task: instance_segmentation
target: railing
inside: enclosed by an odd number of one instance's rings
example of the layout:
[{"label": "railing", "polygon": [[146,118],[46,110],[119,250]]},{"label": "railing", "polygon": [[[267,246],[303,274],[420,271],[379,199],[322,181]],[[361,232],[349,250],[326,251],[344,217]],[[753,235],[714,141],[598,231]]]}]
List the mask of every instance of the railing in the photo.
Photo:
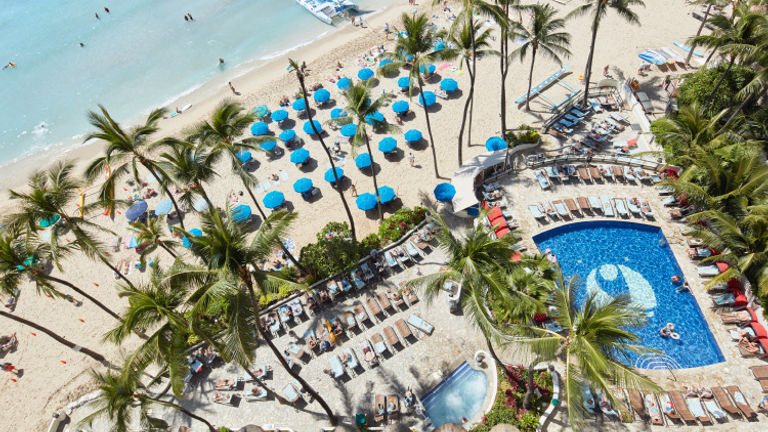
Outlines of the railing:
[{"label": "railing", "polygon": [[662,169],[667,165],[664,163],[626,156],[603,154],[597,154],[590,157],[583,155],[561,155],[553,157],[548,157],[542,153],[533,155],[526,159],[526,166],[533,169],[553,165],[567,163],[581,162],[585,163],[590,162],[596,162],[639,167],[657,171]]}]

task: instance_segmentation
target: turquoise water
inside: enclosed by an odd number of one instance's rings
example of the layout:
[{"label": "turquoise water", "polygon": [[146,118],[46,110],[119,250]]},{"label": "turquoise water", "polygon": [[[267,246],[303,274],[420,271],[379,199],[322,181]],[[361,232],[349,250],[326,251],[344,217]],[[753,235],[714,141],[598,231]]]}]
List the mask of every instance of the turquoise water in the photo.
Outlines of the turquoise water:
[{"label": "turquoise water", "polygon": [[[116,119],[132,119],[181,95],[194,89],[225,71],[242,64],[251,67],[335,30],[321,22],[292,0],[131,0],[111,3],[105,0],[80,0],[76,2],[49,0],[22,1],[0,0],[0,30],[0,66],[14,61],[18,67],[0,70],[0,165],[62,143],[79,144],[89,128],[85,113],[103,103]],[[363,10],[373,11],[382,8],[394,0],[362,0],[357,2]],[[195,22],[184,21],[185,13],[192,13]],[[223,67],[218,66],[218,57],[225,59]]]},{"label": "turquoise water", "polygon": [[471,419],[477,411],[481,409],[486,395],[488,386],[486,374],[471,367],[468,363],[464,362],[442,382],[421,398],[422,403],[431,422],[433,427],[437,428],[446,423],[462,424],[462,418]]}]

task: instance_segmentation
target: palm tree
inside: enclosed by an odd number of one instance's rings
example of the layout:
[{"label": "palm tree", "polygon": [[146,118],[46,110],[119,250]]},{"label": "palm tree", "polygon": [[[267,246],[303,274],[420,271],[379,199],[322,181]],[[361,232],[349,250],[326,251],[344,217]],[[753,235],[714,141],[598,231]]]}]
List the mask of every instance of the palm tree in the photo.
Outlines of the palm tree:
[{"label": "palm tree", "polygon": [[146,223],[138,222],[131,223],[131,227],[135,230],[135,235],[138,241],[143,247],[142,255],[146,255],[152,253],[159,247],[164,250],[175,259],[177,255],[174,250],[178,246],[178,242],[166,237],[168,231],[164,223],[165,217],[162,216],[154,218],[147,218]]},{"label": "palm tree", "polygon": [[615,406],[619,403],[610,385],[659,391],[658,385],[624,364],[632,353],[647,353],[653,350],[637,345],[639,337],[630,330],[644,324],[646,318],[643,312],[632,305],[630,296],[623,294],[618,295],[608,302],[600,304],[593,295],[589,296],[581,307],[576,304],[576,292],[579,288],[575,278],[565,282],[559,274],[556,287],[551,293],[551,303],[557,310],[553,313],[564,330],[560,334],[545,328],[525,325],[512,325],[505,327],[510,335],[505,344],[527,351],[543,361],[561,360],[565,369],[564,375],[568,415],[574,429],[580,429],[583,421],[583,398],[579,386],[586,385],[605,392],[611,403]]},{"label": "palm tree", "polygon": [[584,0],[585,4],[578,7],[569,14],[567,17],[583,15],[592,12],[594,16],[591,29],[592,33],[589,52],[585,70],[584,79],[585,86],[583,100],[583,105],[588,105],[589,90],[592,68],[593,59],[596,46],[596,42],[597,34],[601,21],[607,14],[611,10],[615,11],[617,14],[631,24],[639,24],[637,14],[630,9],[632,6],[645,6],[643,0]]},{"label": "palm tree", "polygon": [[743,54],[743,61],[748,64],[755,64],[756,73],[753,79],[737,93],[736,98],[741,100],[739,107],[733,111],[726,124],[730,124],[739,113],[743,111],[747,104],[753,101],[759,101],[768,91],[768,23],[764,18],[758,21],[759,30],[754,42],[754,46],[748,48]]},{"label": "palm tree", "polygon": [[214,167],[220,156],[221,152],[213,151],[203,146],[196,146],[191,143],[170,138],[162,141],[163,151],[159,156],[160,160],[159,164],[168,175],[179,184],[187,185],[188,189],[181,197],[181,201],[191,206],[196,196],[202,197],[210,208],[215,208],[204,188],[204,183],[211,183],[218,175]]},{"label": "palm tree", "polygon": [[531,65],[529,73],[529,82],[526,100],[526,110],[530,110],[529,105],[533,71],[537,52],[541,50],[543,54],[562,64],[561,56],[569,56],[570,34],[561,31],[565,26],[565,19],[555,18],[557,11],[549,4],[542,5],[538,4],[529,7],[533,18],[530,28],[513,22],[514,27],[525,42],[512,54],[517,53],[522,62],[530,48],[531,54]]},{"label": "palm tree", "polygon": [[[710,13],[713,7],[718,6],[720,7],[725,5],[729,2],[722,0],[696,0],[691,2],[692,4],[699,5],[704,4],[708,6],[705,12],[704,16],[695,36],[692,38],[694,39],[700,35],[710,16]],[[689,51],[685,61],[686,65],[690,66],[690,62],[697,44],[692,43]]]},{"label": "palm tree", "polygon": [[495,20],[497,25],[499,25],[501,30],[499,41],[500,46],[499,50],[500,56],[499,60],[500,72],[500,109],[501,131],[501,136],[506,136],[506,81],[509,69],[510,60],[509,53],[509,41],[516,36],[510,25],[510,21],[509,16],[510,10],[517,10],[520,15],[520,23],[522,19],[520,0],[494,0],[494,3],[502,9],[503,13]]},{"label": "palm tree", "polygon": [[344,195],[343,191],[340,186],[340,180],[337,174],[335,161],[329,149],[326,145],[320,132],[316,127],[312,117],[311,106],[308,98],[309,96],[306,88],[304,71],[299,66],[297,62],[289,58],[289,67],[291,71],[295,72],[299,85],[299,89],[305,104],[305,112],[309,121],[315,136],[317,137],[322,147],[326,154],[334,176],[334,183],[338,186],[335,188],[338,193],[348,217],[351,232],[353,240],[357,240],[354,220],[349,206]]},{"label": "palm tree", "polygon": [[169,407],[179,411],[191,418],[205,424],[211,432],[217,432],[216,428],[206,419],[197,415],[178,404],[171,401],[167,401],[151,396],[147,388],[141,382],[138,374],[128,362],[119,374],[110,372],[102,373],[93,371],[92,375],[97,384],[100,391],[97,397],[90,404],[95,405],[95,410],[78,424],[89,424],[94,420],[101,417],[106,417],[111,423],[111,430],[118,432],[125,432],[132,430],[131,425],[132,412],[136,407],[139,411],[139,418],[142,428],[156,427],[156,420],[149,416],[149,409],[153,406]]},{"label": "palm tree", "polygon": [[106,143],[105,155],[95,159],[86,169],[85,174],[87,181],[92,182],[106,170],[110,173],[100,189],[99,200],[110,209],[114,202],[114,189],[125,175],[131,173],[138,182],[139,175],[136,169],[137,165],[141,165],[154,176],[172,203],[177,213],[181,227],[184,228],[183,215],[179,208],[173,195],[168,188],[170,184],[168,176],[159,166],[151,154],[156,144],[149,141],[150,136],[157,131],[157,123],[166,112],[162,109],[153,110],[148,116],[143,125],[125,130],[115,121],[104,107],[99,105],[100,114],[93,111],[88,112],[89,123],[97,130],[85,136],[85,142],[94,139],[100,140]]}]

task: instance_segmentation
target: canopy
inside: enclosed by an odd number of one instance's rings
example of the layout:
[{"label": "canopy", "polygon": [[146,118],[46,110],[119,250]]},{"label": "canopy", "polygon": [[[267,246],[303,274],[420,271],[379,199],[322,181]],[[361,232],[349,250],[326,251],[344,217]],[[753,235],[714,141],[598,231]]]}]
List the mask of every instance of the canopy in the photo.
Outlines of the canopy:
[{"label": "canopy", "polygon": [[379,150],[384,153],[389,153],[393,151],[397,148],[397,142],[394,138],[390,137],[385,137],[379,142],[378,147]]},{"label": "canopy", "polygon": [[297,111],[302,111],[306,109],[305,99],[301,98],[296,100],[292,103],[292,108]]},{"label": "canopy", "polygon": [[392,104],[392,109],[394,113],[400,114],[405,113],[409,111],[409,104],[408,102],[403,100],[398,100],[400,101],[397,101]]},{"label": "canopy", "polygon": [[357,207],[361,210],[366,211],[371,210],[376,207],[377,203],[376,196],[370,193],[363,193],[358,196],[356,200]]},{"label": "canopy", "polygon": [[52,216],[42,219],[38,222],[38,225],[42,228],[46,228],[53,225],[60,220],[60,215],[56,213],[55,212]]},{"label": "canopy", "polygon": [[473,158],[464,162],[453,174],[451,184],[455,186],[456,192],[452,202],[454,212],[460,212],[474,205],[479,204],[476,193],[476,186],[480,177],[490,169],[503,164],[507,152],[497,151],[495,152],[484,152]]},{"label": "canopy", "polygon": [[[199,237],[202,235],[202,231],[197,228],[191,229],[188,233],[194,237]],[[182,239],[182,245],[187,248],[191,247],[191,244],[186,236],[185,235]]]},{"label": "canopy", "polygon": [[327,102],[330,98],[331,94],[330,93],[327,89],[323,88],[316,90],[313,96],[314,100],[317,102],[322,103]]},{"label": "canopy", "polygon": [[259,146],[262,150],[268,151],[270,152],[274,150],[277,144],[275,140],[271,140],[260,143]]},{"label": "canopy", "polygon": [[137,201],[130,207],[128,209],[125,213],[128,220],[132,222],[138,219],[145,214],[148,208],[148,204],[144,201]]},{"label": "canopy", "polygon": [[269,114],[269,110],[267,106],[262,104],[254,108],[252,112],[258,118],[262,118]]},{"label": "canopy", "polygon": [[402,88],[406,88],[410,87],[410,78],[409,76],[406,76],[398,78],[397,85]]},{"label": "canopy", "polygon": [[337,83],[337,87],[341,90],[345,90],[350,88],[352,83],[350,78],[345,77],[340,79]]},{"label": "canopy", "polygon": [[412,129],[405,132],[404,137],[406,141],[411,142],[416,142],[422,139],[422,134],[419,130],[413,129]]},{"label": "canopy", "polygon": [[384,59],[379,62],[379,67],[382,67],[392,63],[394,62],[390,59]]},{"label": "canopy", "polygon": [[273,209],[278,207],[283,204],[285,199],[283,193],[278,191],[273,191],[268,193],[267,193],[263,199],[264,206],[269,209]]},{"label": "canopy", "polygon": [[208,204],[202,196],[201,196],[193,203],[193,207],[196,211],[200,212],[205,210],[209,208]]},{"label": "canopy", "polygon": [[272,120],[277,121],[275,122],[280,122],[286,119],[287,119],[288,115],[289,115],[287,111],[282,109],[280,109],[273,112],[272,112],[271,116]]},{"label": "canopy", "polygon": [[447,78],[440,81],[440,88],[447,92],[452,92],[457,90],[458,88],[458,84],[455,80],[450,78]]},{"label": "canopy", "polygon": [[366,153],[360,153],[355,159],[355,163],[358,168],[367,168],[371,166],[371,159],[370,154]]},{"label": "canopy", "polygon": [[351,137],[355,135],[357,130],[357,125],[353,123],[350,123],[343,126],[340,131],[341,135],[347,137]]},{"label": "canopy", "polygon": [[419,68],[420,73],[425,74],[431,74],[435,72],[436,68],[434,64],[432,64],[426,65],[426,71],[428,72],[425,72],[425,65],[421,64]]},{"label": "canopy", "polygon": [[247,205],[241,204],[234,208],[231,212],[232,220],[238,223],[244,222],[248,220],[252,214],[252,209]]},{"label": "canopy", "polygon": [[257,122],[252,125],[250,129],[253,135],[264,135],[268,133],[269,131],[268,125],[264,122]]},{"label": "canopy", "polygon": [[334,108],[331,112],[331,117],[332,119],[344,117],[347,117],[348,115],[344,109],[340,108]]},{"label": "canopy", "polygon": [[372,113],[365,116],[365,121],[373,126],[375,121],[380,123],[385,121],[383,114],[377,111],[377,112]]},{"label": "canopy", "polygon": [[310,154],[308,150],[304,148],[300,148],[290,153],[290,161],[295,164],[300,164],[306,162],[309,158]]},{"label": "canopy", "polygon": [[131,234],[130,236],[126,236],[124,243],[124,247],[131,249],[135,248],[141,245],[138,240],[135,234]]},{"label": "canopy", "polygon": [[291,129],[287,129],[280,133],[279,136],[280,139],[285,142],[288,142],[294,139],[296,135],[295,131]]},{"label": "canopy", "polygon": [[155,209],[155,214],[158,215],[163,215],[167,214],[171,211],[172,207],[172,203],[169,198],[164,200],[158,203]]},{"label": "canopy", "polygon": [[313,132],[312,124],[314,124],[315,128],[318,132],[320,134],[324,133],[323,132],[322,126],[320,122],[316,120],[312,120],[312,122],[308,121],[304,123],[303,128],[304,132],[308,134],[309,135],[314,135],[314,130]]},{"label": "canopy", "polygon": [[446,48],[446,43],[443,41],[439,41],[439,42],[435,44],[434,49],[433,51],[436,52],[443,50]]},{"label": "canopy", "polygon": [[239,151],[236,153],[236,157],[243,163],[247,163],[251,159],[252,155],[250,151]]},{"label": "canopy", "polygon": [[425,106],[428,107],[436,103],[436,96],[434,92],[429,91],[425,91],[422,96],[421,94],[420,94],[418,99],[420,104]]},{"label": "canopy", "polygon": [[387,186],[382,186],[378,188],[379,199],[382,204],[390,202],[395,199],[395,192],[391,187]]},{"label": "canopy", "polygon": [[[324,179],[328,182],[332,183],[335,182],[334,173],[332,169],[328,169],[325,173],[324,175]],[[343,176],[344,170],[338,167],[335,167],[335,171],[336,175],[339,179],[340,181]]]},{"label": "canopy", "polygon": [[307,178],[301,178],[294,183],[293,188],[295,192],[300,193],[304,193],[308,192],[313,189],[313,184],[311,179]]},{"label": "canopy", "polygon": [[358,71],[358,75],[357,75],[359,79],[364,81],[369,79],[373,77],[374,75],[374,71],[369,68],[363,68]]},{"label": "canopy", "polygon": [[485,146],[488,151],[496,151],[508,148],[506,141],[502,137],[490,137],[486,142]]},{"label": "canopy", "polygon": [[434,192],[435,197],[438,201],[445,202],[450,202],[454,197],[456,192],[455,188],[452,184],[448,183],[440,183],[435,187]]}]

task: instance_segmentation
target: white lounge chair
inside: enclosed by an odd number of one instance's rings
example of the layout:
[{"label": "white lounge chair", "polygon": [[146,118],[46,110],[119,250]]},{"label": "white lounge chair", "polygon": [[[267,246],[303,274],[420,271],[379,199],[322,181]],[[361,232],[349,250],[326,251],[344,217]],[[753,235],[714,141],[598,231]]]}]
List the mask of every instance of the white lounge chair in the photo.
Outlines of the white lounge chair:
[{"label": "white lounge chair", "polygon": [[258,390],[258,392],[254,394],[253,391],[247,393],[245,394],[245,398],[247,402],[253,402],[257,401],[264,400],[267,398],[268,393],[264,388],[258,387],[259,388],[256,387],[255,386],[253,390]]},{"label": "white lounge chair", "polygon": [[397,261],[392,255],[391,251],[386,251],[384,254],[386,263],[389,268],[393,268],[399,265]]},{"label": "white lounge chair", "polygon": [[431,335],[434,329],[434,328],[431,324],[424,320],[420,317],[414,314],[411,314],[408,319],[408,323],[417,328],[421,330],[426,334]]},{"label": "white lounge chair", "polygon": [[348,347],[343,351],[349,355],[349,357],[346,362],[347,367],[353,370],[356,370],[359,365],[359,364],[354,351],[351,347]]},{"label": "white lounge chair", "polygon": [[335,378],[339,378],[344,375],[345,372],[339,359],[336,355],[332,355],[329,359],[329,363],[333,377]]},{"label": "white lounge chair", "polygon": [[546,190],[550,188],[550,184],[543,172],[541,170],[537,171],[536,171],[535,175],[539,183],[541,188],[544,190]]},{"label": "white lounge chair", "polygon": [[367,262],[363,263],[360,267],[362,269],[364,276],[365,281],[369,281],[375,277],[375,275],[371,269]]},{"label": "white lounge chair", "polygon": [[621,198],[614,198],[614,202],[616,209],[616,210],[621,217],[625,217],[629,216],[629,212],[627,210],[625,201]]},{"label": "white lounge chair", "polygon": [[713,264],[712,265],[700,266],[697,267],[697,270],[700,277],[713,277],[719,274],[720,274],[720,272],[717,266]]},{"label": "white lounge chair", "polygon": [[530,212],[536,220],[537,219],[543,219],[547,217],[539,210],[538,206],[534,205],[529,205],[528,207]]},{"label": "white lounge chair", "polygon": [[562,201],[555,201],[553,204],[557,212],[562,218],[566,218],[570,217],[570,214],[568,210]]},{"label": "white lounge chair", "polygon": [[601,202],[597,197],[593,196],[589,196],[588,199],[590,205],[593,210],[602,210],[602,206]]},{"label": "white lounge chair", "polygon": [[709,420],[709,417],[704,410],[704,408],[699,398],[697,397],[689,398],[691,397],[686,397],[686,403],[691,413],[701,421],[705,421]]},{"label": "white lounge chair", "polygon": [[408,254],[415,258],[421,257],[420,256],[420,255],[417,248],[413,245],[411,241],[408,241],[404,243],[404,244]]},{"label": "white lounge chair", "polygon": [[717,402],[713,399],[701,399],[704,406],[709,413],[718,420],[722,420],[726,418],[726,413],[718,406]]},{"label": "white lounge chair", "polygon": [[636,180],[635,175],[634,177],[633,170],[628,166],[624,166],[624,176],[627,181],[631,182],[635,182]]},{"label": "white lounge chair", "polygon": [[613,206],[612,206],[610,198],[606,196],[601,196],[600,198],[602,203],[603,213],[605,216],[612,217],[614,216]]}]

